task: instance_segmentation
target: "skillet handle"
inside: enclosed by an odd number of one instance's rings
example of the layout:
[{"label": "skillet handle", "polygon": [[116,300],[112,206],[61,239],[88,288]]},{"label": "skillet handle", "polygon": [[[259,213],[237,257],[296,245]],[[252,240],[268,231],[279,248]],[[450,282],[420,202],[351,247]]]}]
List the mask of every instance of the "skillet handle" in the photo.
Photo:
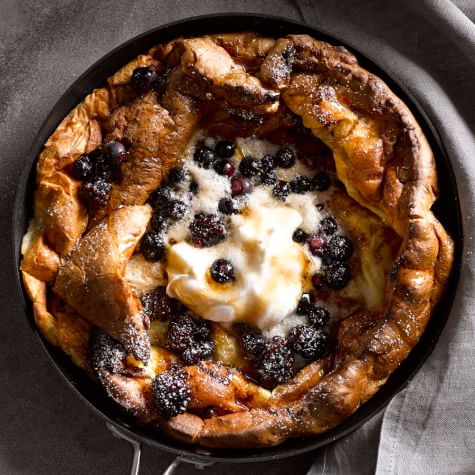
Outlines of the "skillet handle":
[{"label": "skillet handle", "polygon": [[184,456],[177,456],[164,472],[163,471],[162,475],[173,475],[179,466],[184,463],[193,464],[196,470],[202,470],[206,467],[213,465],[214,462],[200,462]]},{"label": "skillet handle", "polygon": [[122,439],[130,443],[133,447],[133,456],[132,465],[130,471],[130,475],[139,475],[142,443],[124,433],[111,423],[106,423],[107,428],[112,432],[113,436],[117,438]]}]

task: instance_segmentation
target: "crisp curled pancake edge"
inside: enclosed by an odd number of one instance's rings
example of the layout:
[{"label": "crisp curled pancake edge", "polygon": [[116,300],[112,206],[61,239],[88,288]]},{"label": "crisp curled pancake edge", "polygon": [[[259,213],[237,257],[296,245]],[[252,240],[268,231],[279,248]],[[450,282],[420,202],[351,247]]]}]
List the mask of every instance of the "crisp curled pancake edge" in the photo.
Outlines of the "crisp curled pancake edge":
[{"label": "crisp curled pancake edge", "polygon": [[[427,140],[408,107],[378,78],[361,67],[348,50],[301,35],[291,35],[276,40],[253,33],[238,33],[176,40],[157,46],[119,70],[104,87],[93,92],[66,117],[46,143],[38,161],[35,215],[24,249],[23,274],[25,286],[33,303],[37,324],[50,343],[64,347],[68,340],[68,351],[80,365],[85,346],[73,341],[63,327],[77,315],[85,324],[77,325],[84,340],[92,323],[110,334],[138,359],[147,360],[151,351],[140,301],[124,279],[124,267],[151,217],[145,201],[178,159],[204,116],[237,110],[274,123],[284,116],[300,122],[332,150],[339,178],[352,198],[376,215],[399,235],[403,243],[385,284],[383,316],[360,311],[345,320],[338,330],[336,350],[332,358],[312,363],[271,395],[217,363],[207,362],[206,379],[203,375],[203,366],[187,366],[197,408],[215,393],[200,393],[200,383],[215,389],[234,413],[204,419],[188,412],[166,421],[159,417],[151,401],[150,376],[141,367],[134,373],[100,369],[98,377],[113,399],[145,423],[157,425],[168,435],[190,443],[216,447],[259,447],[279,444],[288,438],[318,434],[341,423],[376,392],[415,346],[447,284],[453,260],[453,242],[430,210],[437,196],[436,164]],[[78,183],[67,176],[67,169],[80,155],[97,147],[105,139],[125,137],[132,143],[131,160],[123,165],[121,181],[114,185],[109,206],[91,220],[77,195]],[[134,67],[150,65],[169,74],[164,91],[138,96],[128,87]],[[66,308],[47,304],[50,288],[65,302]],[[234,408],[233,403],[243,396],[254,401],[250,409]],[[161,356],[162,370],[175,363],[172,356]],[[224,388],[218,385],[223,379],[233,381]]]}]

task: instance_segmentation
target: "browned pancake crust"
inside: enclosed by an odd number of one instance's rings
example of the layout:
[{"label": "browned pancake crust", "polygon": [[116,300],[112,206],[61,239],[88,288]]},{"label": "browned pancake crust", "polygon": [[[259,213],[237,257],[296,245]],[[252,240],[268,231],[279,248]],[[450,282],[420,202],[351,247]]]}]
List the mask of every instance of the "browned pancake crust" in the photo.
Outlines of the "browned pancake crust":
[{"label": "browned pancake crust", "polygon": [[[153,405],[149,378],[144,372],[111,374],[103,370],[99,377],[111,396],[143,421],[159,425],[165,433],[188,442],[217,447],[253,447],[275,445],[290,437],[317,434],[337,425],[372,396],[409,353],[419,339],[447,283],[453,259],[453,242],[430,210],[437,194],[436,169],[432,152],[420,128],[407,106],[391,92],[384,82],[359,66],[355,57],[345,50],[300,34],[275,40],[249,32],[180,40],[159,46],[125,66],[110,79],[107,87],[94,91],[65,118],[46,144],[38,162],[35,207],[36,232],[22,263],[24,282],[33,304],[37,325],[49,341],[64,348],[83,367],[86,342],[70,344],[70,333],[61,332],[61,316],[72,312],[81,336],[90,326],[83,318],[113,334],[136,357],[146,359],[140,347],[146,339],[146,322],[139,315],[141,308],[132,290],[123,283],[123,268],[131,253],[119,249],[121,240],[132,231],[125,221],[115,238],[108,223],[118,213],[128,213],[137,205],[142,205],[183,151],[206,110],[225,121],[243,113],[260,118],[247,132],[272,129],[277,117],[284,117],[287,109],[333,150],[337,173],[351,197],[376,214],[402,238],[403,242],[385,289],[385,315],[358,313],[342,322],[337,338],[337,351],[332,357],[308,365],[293,380],[277,389],[264,407],[259,407],[259,389],[236,372],[213,363],[187,367],[194,397],[193,408],[205,408],[216,395],[223,399],[230,414],[204,419],[187,412],[168,421],[160,420]],[[88,216],[77,195],[78,184],[64,172],[81,154],[99,146],[104,130],[108,138],[128,137],[133,145],[132,160],[123,166],[123,181],[114,187],[109,207],[97,215],[86,235]],[[137,98],[128,84],[134,67],[147,65],[171,69],[168,85],[161,96],[153,93]],[[84,294],[85,285],[96,285],[98,276],[103,280],[91,303],[106,306],[109,300],[123,303],[111,328],[112,313],[95,313]],[[87,252],[91,234],[102,232],[109,254]],[[54,289],[68,305],[48,305],[47,290],[54,282]],[[234,412],[233,400],[249,400],[251,409]],[[137,231],[132,244],[137,242],[143,231]]]}]

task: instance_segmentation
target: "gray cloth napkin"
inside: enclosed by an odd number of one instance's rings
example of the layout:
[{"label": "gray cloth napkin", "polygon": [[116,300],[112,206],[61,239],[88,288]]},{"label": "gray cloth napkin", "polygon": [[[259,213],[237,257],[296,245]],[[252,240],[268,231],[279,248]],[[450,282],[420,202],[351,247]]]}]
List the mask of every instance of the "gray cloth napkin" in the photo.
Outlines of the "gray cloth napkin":
[{"label": "gray cloth napkin", "polygon": [[[475,356],[473,348],[474,332],[474,254],[472,212],[474,208],[475,160],[474,125],[475,27],[468,18],[475,19],[475,2],[471,0],[452,2],[441,0],[426,1],[296,0],[140,0],[111,0],[100,2],[93,0],[0,0],[0,226],[0,263],[11,261],[11,247],[8,241],[11,209],[15,187],[25,156],[36,132],[56,101],[77,76],[103,55],[126,40],[150,28],[193,15],[233,11],[275,14],[319,26],[352,43],[405,84],[417,98],[438,128],[457,174],[465,220],[465,242],[462,277],[454,308],[446,329],[433,354],[404,393],[393,400],[385,412],[374,418],[353,434],[322,450],[291,459],[247,465],[216,465],[207,469],[209,474],[300,474],[322,474],[365,474],[369,473],[422,474],[475,474],[474,386]],[[104,425],[66,386],[53,369],[29,329],[17,300],[12,270],[5,265],[1,272],[0,300],[2,304],[0,343],[4,357],[0,359],[0,411],[3,423],[0,433],[0,474],[40,474],[127,473],[131,455],[126,444],[111,437]],[[141,473],[160,473],[173,458],[171,454],[145,447]],[[185,467],[178,473],[191,473],[193,469]]]}]

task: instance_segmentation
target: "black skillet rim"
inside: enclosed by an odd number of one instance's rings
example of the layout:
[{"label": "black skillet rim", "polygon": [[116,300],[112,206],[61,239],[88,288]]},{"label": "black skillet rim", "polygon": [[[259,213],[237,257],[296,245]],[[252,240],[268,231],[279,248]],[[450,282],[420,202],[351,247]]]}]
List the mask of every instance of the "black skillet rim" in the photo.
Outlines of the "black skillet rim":
[{"label": "black skillet rim", "polygon": [[[242,13],[197,16],[166,24],[143,33],[122,44],[101,58],[80,76],[56,103],[34,139],[18,184],[12,219],[13,248],[15,280],[31,327],[53,364],[68,384],[98,415],[140,441],[178,455],[184,455],[197,461],[210,462],[247,462],[273,460],[297,455],[324,446],[352,432],[383,409],[397,393],[404,389],[417,372],[436,344],[448,318],[458,282],[463,240],[463,230],[455,176],[447,154],[435,128],[421,107],[407,89],[378,66],[374,61],[347,42],[332,33],[300,22],[274,16]],[[276,36],[292,33],[306,33],[324,41],[345,46],[356,55],[361,65],[383,79],[389,86],[410,108],[427,136],[437,161],[441,191],[441,201],[435,207],[443,217],[442,221],[453,237],[456,245],[456,251],[453,269],[448,288],[440,305],[436,308],[422,337],[408,357],[390,377],[385,385],[367,402],[337,427],[313,437],[293,439],[275,447],[251,449],[214,449],[195,447],[164,438],[160,440],[150,432],[130,425],[130,419],[105,396],[96,383],[92,382],[76,367],[64,353],[48,344],[39,333],[34,321],[31,303],[25,293],[21,280],[19,269],[21,240],[26,228],[31,211],[34,185],[34,168],[37,157],[44,143],[65,115],[79,103],[92,89],[101,85],[105,79],[133,58],[155,44],[181,36],[193,36],[202,34],[245,30],[256,31]],[[448,210],[442,207],[452,201]]]}]

